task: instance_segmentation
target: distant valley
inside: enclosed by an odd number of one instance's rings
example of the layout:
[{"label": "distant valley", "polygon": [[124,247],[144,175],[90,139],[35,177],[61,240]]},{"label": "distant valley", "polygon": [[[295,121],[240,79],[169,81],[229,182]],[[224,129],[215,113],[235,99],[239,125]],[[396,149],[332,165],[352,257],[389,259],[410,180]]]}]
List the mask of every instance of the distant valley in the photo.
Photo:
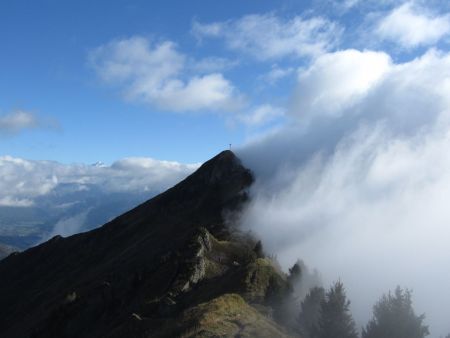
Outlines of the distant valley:
[{"label": "distant valley", "polygon": [[46,240],[57,234],[67,236],[80,232],[90,230],[103,224],[134,206],[154,196],[157,192],[136,192],[107,194],[98,190],[94,185],[82,191],[69,191],[70,187],[64,186],[56,189],[51,195],[40,198],[35,206],[25,207],[0,207],[0,244],[10,246],[22,250]]},{"label": "distant valley", "polygon": [[156,160],[149,158],[128,158],[116,161],[110,165],[99,163],[93,165],[73,164],[65,164],[49,161],[33,161],[5,156],[0,158],[0,248],[0,259],[12,251],[23,250],[47,240],[56,235],[68,236],[95,228],[111,220],[126,211],[163,191],[192,172],[198,165],[187,165],[174,162]]}]

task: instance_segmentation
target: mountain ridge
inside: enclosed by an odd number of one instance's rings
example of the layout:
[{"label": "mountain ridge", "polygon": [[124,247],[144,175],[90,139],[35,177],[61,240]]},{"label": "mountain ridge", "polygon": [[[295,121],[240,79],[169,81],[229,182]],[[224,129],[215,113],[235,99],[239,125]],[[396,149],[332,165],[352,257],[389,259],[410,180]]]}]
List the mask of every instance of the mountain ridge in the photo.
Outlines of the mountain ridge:
[{"label": "mountain ridge", "polygon": [[[222,297],[226,304],[234,304],[237,298],[226,294],[240,294],[246,301],[263,303],[269,287],[274,283],[281,288],[286,288],[284,277],[275,270],[269,260],[256,257],[252,250],[252,242],[236,241],[227,223],[226,214],[238,212],[248,199],[247,190],[253,182],[252,172],[242,166],[238,158],[230,151],[224,151],[205,163],[194,173],[173,187],[97,229],[65,238],[57,236],[42,244],[20,253],[15,253],[0,261],[0,275],[6,276],[0,280],[0,332],[3,337],[102,337],[125,330],[124,337],[137,330],[141,330],[138,336],[163,336],[167,325],[190,309],[192,313],[203,313],[208,304],[217,305],[214,299]],[[245,313],[261,316],[260,320],[277,332],[279,328],[270,318],[248,309]],[[237,324],[230,324],[224,329],[243,331]],[[135,324],[135,319],[145,323],[143,328]],[[187,331],[187,324],[179,328],[180,332]],[[248,330],[260,330],[246,323]],[[194,311],[200,305],[201,312]]]}]

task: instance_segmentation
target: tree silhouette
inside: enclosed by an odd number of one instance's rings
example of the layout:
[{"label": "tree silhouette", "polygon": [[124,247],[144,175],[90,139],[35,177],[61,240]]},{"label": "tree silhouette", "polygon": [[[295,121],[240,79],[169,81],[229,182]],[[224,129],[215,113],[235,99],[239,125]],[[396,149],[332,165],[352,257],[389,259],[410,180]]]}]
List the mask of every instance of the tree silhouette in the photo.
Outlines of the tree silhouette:
[{"label": "tree silhouette", "polygon": [[318,326],[317,328],[320,314],[321,303],[325,297],[325,290],[321,287],[315,287],[310,289],[309,293],[305,297],[301,304],[301,310],[298,319],[299,331],[302,337],[307,338],[313,338],[317,336]]},{"label": "tree silhouette", "polygon": [[257,257],[258,258],[265,258],[265,257],[263,249],[262,242],[259,240],[256,244],[253,250]]},{"label": "tree silhouette", "polygon": [[358,336],[355,329],[355,324],[350,312],[350,301],[347,300],[345,290],[342,282],[337,281],[326,294],[324,299],[321,302],[317,336],[319,338],[357,338]]},{"label": "tree silhouette", "polygon": [[302,270],[300,264],[301,266],[301,262],[299,261],[298,261],[290,268],[289,269],[289,276],[291,276],[293,278],[297,278],[301,277]]},{"label": "tree silhouette", "polygon": [[408,290],[403,290],[398,286],[393,294],[390,292],[382,297],[373,309],[373,316],[362,333],[362,338],[422,338],[430,334],[427,326],[423,325],[424,315],[416,316],[412,306],[411,292]]}]

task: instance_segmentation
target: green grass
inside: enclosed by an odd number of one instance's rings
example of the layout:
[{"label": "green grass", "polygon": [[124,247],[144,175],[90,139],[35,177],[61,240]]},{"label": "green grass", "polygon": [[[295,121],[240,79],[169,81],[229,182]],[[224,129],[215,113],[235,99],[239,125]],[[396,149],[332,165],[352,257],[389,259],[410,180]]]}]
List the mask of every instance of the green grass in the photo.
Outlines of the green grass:
[{"label": "green grass", "polygon": [[181,317],[177,321],[177,325],[172,332],[166,332],[168,336],[191,338],[192,337],[279,337],[288,337],[277,324],[246,303],[242,297],[236,294],[226,294],[207,302],[199,305],[185,311]]}]

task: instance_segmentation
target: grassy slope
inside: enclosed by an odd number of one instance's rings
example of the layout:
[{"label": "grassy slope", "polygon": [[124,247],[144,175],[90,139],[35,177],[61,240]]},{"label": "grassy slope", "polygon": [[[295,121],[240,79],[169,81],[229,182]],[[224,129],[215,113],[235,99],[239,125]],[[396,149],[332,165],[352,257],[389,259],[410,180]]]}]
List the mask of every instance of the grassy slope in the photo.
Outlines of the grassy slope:
[{"label": "grassy slope", "polygon": [[280,337],[288,337],[283,331],[283,329],[251,306],[246,303],[242,297],[236,294],[225,294],[208,302],[200,304],[185,311],[180,318],[178,318],[172,327],[166,329],[161,336],[186,337]]}]

